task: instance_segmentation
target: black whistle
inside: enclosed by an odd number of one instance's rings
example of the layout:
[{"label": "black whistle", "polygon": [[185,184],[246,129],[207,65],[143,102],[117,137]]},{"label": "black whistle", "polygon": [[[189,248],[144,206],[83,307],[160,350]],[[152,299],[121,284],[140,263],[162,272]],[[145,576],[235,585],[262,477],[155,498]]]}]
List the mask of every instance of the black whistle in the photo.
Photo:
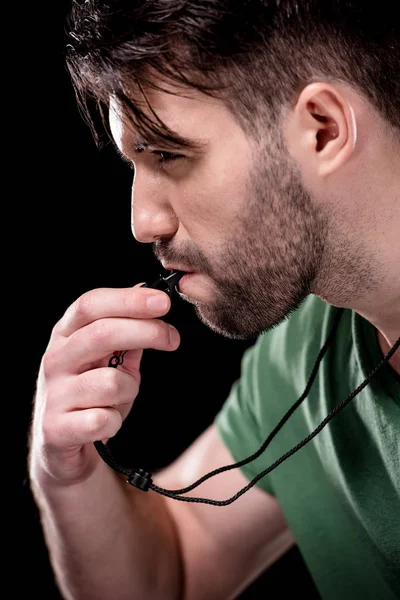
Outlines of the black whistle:
[{"label": "black whistle", "polygon": [[146,283],[140,286],[160,290],[166,293],[171,297],[173,292],[176,288],[176,286],[179,281],[185,274],[185,272],[178,271],[174,271],[165,277],[161,275],[158,279],[151,283]]}]

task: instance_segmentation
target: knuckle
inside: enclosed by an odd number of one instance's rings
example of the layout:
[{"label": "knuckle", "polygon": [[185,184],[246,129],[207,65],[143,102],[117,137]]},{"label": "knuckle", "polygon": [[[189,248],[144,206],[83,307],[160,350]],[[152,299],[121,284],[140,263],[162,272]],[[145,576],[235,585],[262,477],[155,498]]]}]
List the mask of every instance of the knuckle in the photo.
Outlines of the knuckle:
[{"label": "knuckle", "polygon": [[91,409],[86,415],[86,430],[89,435],[92,435],[105,429],[108,425],[110,421],[110,412],[105,409]]},{"label": "knuckle", "polygon": [[91,292],[87,292],[82,295],[74,302],[73,306],[73,310],[76,316],[80,318],[89,318],[93,310],[93,295]]},{"label": "knuckle", "polygon": [[143,289],[139,291],[140,288],[124,290],[121,298],[122,306],[124,314],[134,317],[140,315],[148,315],[149,311],[147,303],[147,298],[149,297],[151,290]]},{"label": "knuckle", "polygon": [[106,369],[102,376],[102,388],[106,395],[114,395],[118,393],[119,389],[119,373],[117,369]]},{"label": "knuckle", "polygon": [[54,325],[51,331],[51,336],[49,337],[53,338],[62,334],[62,332],[64,324],[64,318],[62,318]]},{"label": "knuckle", "polygon": [[160,341],[164,339],[164,333],[162,332],[166,331],[166,329],[165,325],[158,321],[153,320],[150,324],[149,322],[149,333],[148,331],[149,338],[151,345],[157,345],[161,342]]},{"label": "knuckle", "polygon": [[123,312],[124,310],[124,314],[128,315],[132,313],[132,309],[137,303],[137,295],[133,293],[133,291],[129,289],[130,290],[124,290],[121,297]]},{"label": "knuckle", "polygon": [[100,319],[90,324],[90,335],[92,343],[96,343],[101,344],[105,342],[110,336],[112,332],[112,328],[108,322],[104,319]]},{"label": "knuckle", "polygon": [[42,425],[42,436],[41,434],[43,445],[49,447],[57,447],[61,438],[59,428],[55,424],[53,420],[48,419],[44,419]]},{"label": "knuckle", "polygon": [[53,372],[55,367],[58,362],[57,358],[58,354],[56,351],[49,349],[44,354],[42,358],[41,369],[45,378],[48,378]]}]

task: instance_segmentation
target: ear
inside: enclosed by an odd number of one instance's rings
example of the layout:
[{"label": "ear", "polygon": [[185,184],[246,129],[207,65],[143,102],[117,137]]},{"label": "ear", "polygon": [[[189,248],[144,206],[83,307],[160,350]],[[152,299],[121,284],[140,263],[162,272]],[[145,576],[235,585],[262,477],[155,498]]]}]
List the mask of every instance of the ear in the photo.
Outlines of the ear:
[{"label": "ear", "polygon": [[354,111],[350,103],[339,91],[334,85],[319,82],[308,85],[301,93],[294,108],[291,112],[285,125],[285,131],[290,151],[299,163],[321,177],[326,177],[333,173],[348,161],[355,148],[357,137],[356,121]]}]

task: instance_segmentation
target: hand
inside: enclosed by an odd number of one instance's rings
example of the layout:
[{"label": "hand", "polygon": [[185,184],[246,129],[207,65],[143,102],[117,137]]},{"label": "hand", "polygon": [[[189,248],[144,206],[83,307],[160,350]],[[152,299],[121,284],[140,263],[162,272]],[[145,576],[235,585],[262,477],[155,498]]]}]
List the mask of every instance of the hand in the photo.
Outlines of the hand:
[{"label": "hand", "polygon": [[[116,434],[130,411],[139,390],[140,380],[140,361],[145,348],[169,351],[177,349],[180,339],[177,329],[157,318],[164,315],[170,310],[170,299],[165,292],[143,287],[139,284],[133,288],[123,289],[97,289],[84,294],[69,307],[60,321],[55,325],[47,348],[41,362],[38,378],[32,429],[30,461],[31,478],[40,477],[63,484],[71,484],[88,478],[101,459],[93,445],[94,441],[108,439]],[[115,350],[127,350],[122,365],[117,368],[109,368],[108,363]],[[157,299],[162,305],[150,305]]]}]

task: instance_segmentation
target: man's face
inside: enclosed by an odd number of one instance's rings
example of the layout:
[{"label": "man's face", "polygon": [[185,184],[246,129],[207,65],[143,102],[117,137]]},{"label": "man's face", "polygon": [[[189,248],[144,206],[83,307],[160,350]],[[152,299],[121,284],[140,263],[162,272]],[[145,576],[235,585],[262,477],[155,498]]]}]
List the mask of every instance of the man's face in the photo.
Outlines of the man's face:
[{"label": "man's face", "polygon": [[196,93],[189,98],[163,93],[148,94],[152,108],[166,125],[181,136],[202,143],[201,149],[195,151],[173,150],[183,157],[160,163],[159,151],[168,150],[161,144],[153,145],[138,154],[134,152],[137,135],[114,102],[110,108],[110,125],[114,140],[122,153],[135,163],[136,170],[132,201],[132,229],[137,241],[154,242],[154,252],[166,268],[175,268],[196,273],[180,282],[180,292],[183,298],[192,303],[199,319],[217,333],[236,339],[250,339],[278,324],[292,313],[312,290],[324,247],[326,225],[321,212],[301,183],[301,179],[282,142],[282,137],[266,131],[262,145],[251,140],[221,101]]}]

